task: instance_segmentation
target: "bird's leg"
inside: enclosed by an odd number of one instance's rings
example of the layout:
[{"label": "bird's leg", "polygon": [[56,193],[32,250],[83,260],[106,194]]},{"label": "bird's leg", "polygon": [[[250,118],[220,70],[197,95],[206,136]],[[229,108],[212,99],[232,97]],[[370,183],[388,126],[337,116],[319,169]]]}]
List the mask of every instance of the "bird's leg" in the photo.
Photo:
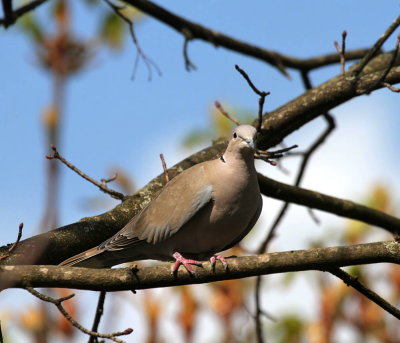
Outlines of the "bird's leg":
[{"label": "bird's leg", "polygon": [[179,252],[175,252],[172,256],[174,257],[176,261],[172,267],[171,266],[171,271],[172,273],[176,273],[179,268],[180,265],[182,264],[190,274],[195,274],[195,272],[191,264],[196,265],[200,265],[201,267],[202,263],[200,261],[189,259],[184,258]]},{"label": "bird's leg", "polygon": [[219,255],[215,255],[217,256],[212,256],[210,259],[210,261],[212,269],[215,269],[216,261],[218,260],[222,263],[225,270],[229,269],[228,268],[228,263],[224,257]]}]

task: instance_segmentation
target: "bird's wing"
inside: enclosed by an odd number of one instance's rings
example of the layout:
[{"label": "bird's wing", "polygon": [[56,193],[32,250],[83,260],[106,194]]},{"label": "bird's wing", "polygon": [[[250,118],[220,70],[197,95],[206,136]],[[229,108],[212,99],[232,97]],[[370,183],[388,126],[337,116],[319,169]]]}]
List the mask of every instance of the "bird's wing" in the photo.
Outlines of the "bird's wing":
[{"label": "bird's wing", "polygon": [[204,162],[183,172],[168,183],[154,200],[140,213],[131,220],[127,225],[111,238],[103,243],[99,247],[100,250],[119,250],[138,243],[145,240],[148,243],[155,244],[167,239],[175,233],[197,213],[202,208],[212,200],[212,185],[208,183],[207,177],[204,172]]}]

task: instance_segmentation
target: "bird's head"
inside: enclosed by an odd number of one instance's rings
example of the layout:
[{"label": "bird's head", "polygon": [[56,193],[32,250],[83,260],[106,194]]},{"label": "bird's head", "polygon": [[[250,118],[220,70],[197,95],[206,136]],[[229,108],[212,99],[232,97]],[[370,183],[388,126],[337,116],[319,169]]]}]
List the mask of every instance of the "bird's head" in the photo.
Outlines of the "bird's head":
[{"label": "bird's head", "polygon": [[247,125],[240,125],[233,131],[232,136],[227,148],[226,153],[233,153],[234,155],[238,154],[243,155],[253,155],[255,148],[257,131],[253,126]]}]

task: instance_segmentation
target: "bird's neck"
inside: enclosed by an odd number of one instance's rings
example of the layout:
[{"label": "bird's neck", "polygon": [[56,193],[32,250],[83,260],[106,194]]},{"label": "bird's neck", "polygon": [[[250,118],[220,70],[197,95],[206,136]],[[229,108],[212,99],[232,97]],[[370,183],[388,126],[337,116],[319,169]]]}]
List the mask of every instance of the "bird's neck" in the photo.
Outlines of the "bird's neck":
[{"label": "bird's neck", "polygon": [[221,161],[226,164],[232,166],[236,169],[237,168],[243,168],[248,170],[251,171],[255,169],[254,162],[254,156],[253,151],[249,150],[241,151],[227,149],[223,155],[221,157]]}]

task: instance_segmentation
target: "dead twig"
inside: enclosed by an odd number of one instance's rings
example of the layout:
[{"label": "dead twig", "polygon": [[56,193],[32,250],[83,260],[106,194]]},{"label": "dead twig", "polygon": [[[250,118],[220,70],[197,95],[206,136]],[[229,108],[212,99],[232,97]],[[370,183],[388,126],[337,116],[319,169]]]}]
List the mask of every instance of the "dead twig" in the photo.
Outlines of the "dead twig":
[{"label": "dead twig", "polygon": [[169,181],[170,180],[168,171],[164,157],[164,156],[161,152],[160,157],[163,169],[166,182],[167,184]]},{"label": "dead twig", "polygon": [[53,150],[53,155],[46,155],[46,158],[50,160],[53,159],[58,159],[69,168],[79,175],[99,188],[100,190],[114,198],[120,200],[125,200],[125,195],[112,189],[108,188],[107,183],[114,180],[114,176],[110,179],[102,179],[100,183],[86,174],[79,169],[59,154],[55,145],[51,145],[51,149]]},{"label": "dead twig", "polygon": [[220,111],[220,113],[237,125],[242,125],[242,123],[233,116],[231,115],[226,111],[225,110],[220,103],[221,102],[215,101],[214,104],[216,108]]},{"label": "dead twig", "polygon": [[328,272],[334,275],[343,281],[347,285],[352,287],[376,304],[387,312],[394,316],[395,318],[400,319],[400,310],[393,306],[384,299],[374,292],[362,284],[358,279],[358,278],[351,275],[339,268],[335,269],[328,270]]},{"label": "dead twig", "polygon": [[271,92],[267,92],[261,91],[255,87],[255,86],[246,72],[237,65],[235,65],[235,69],[243,76],[248,83],[251,88],[256,94],[260,96],[259,100],[258,121],[256,129],[257,129],[257,133],[261,131],[262,120],[263,110],[263,106],[265,101],[266,95],[267,97],[270,93]]},{"label": "dead twig", "polygon": [[0,261],[4,259],[5,259],[10,256],[10,255],[17,246],[21,239],[22,235],[23,223],[20,223],[18,232],[17,239],[10,248],[9,248],[7,253],[1,256],[0,257]]},{"label": "dead twig", "polygon": [[129,328],[121,332],[117,332],[109,334],[104,334],[92,331],[85,328],[75,320],[71,316],[64,308],[61,303],[70,299],[75,296],[75,294],[71,294],[65,297],[59,298],[57,299],[43,294],[37,291],[31,287],[25,287],[26,290],[36,297],[43,301],[48,302],[54,304],[61,313],[71,324],[82,332],[88,335],[102,338],[106,338],[118,343],[123,343],[125,342],[117,338],[117,336],[128,335],[134,331],[130,328]]},{"label": "dead twig", "polygon": [[342,75],[346,74],[345,73],[345,42],[347,34],[348,33],[344,30],[342,33],[342,43],[341,48],[336,40],[335,42],[334,40],[334,45],[336,49],[338,52],[340,58],[341,74]]}]

